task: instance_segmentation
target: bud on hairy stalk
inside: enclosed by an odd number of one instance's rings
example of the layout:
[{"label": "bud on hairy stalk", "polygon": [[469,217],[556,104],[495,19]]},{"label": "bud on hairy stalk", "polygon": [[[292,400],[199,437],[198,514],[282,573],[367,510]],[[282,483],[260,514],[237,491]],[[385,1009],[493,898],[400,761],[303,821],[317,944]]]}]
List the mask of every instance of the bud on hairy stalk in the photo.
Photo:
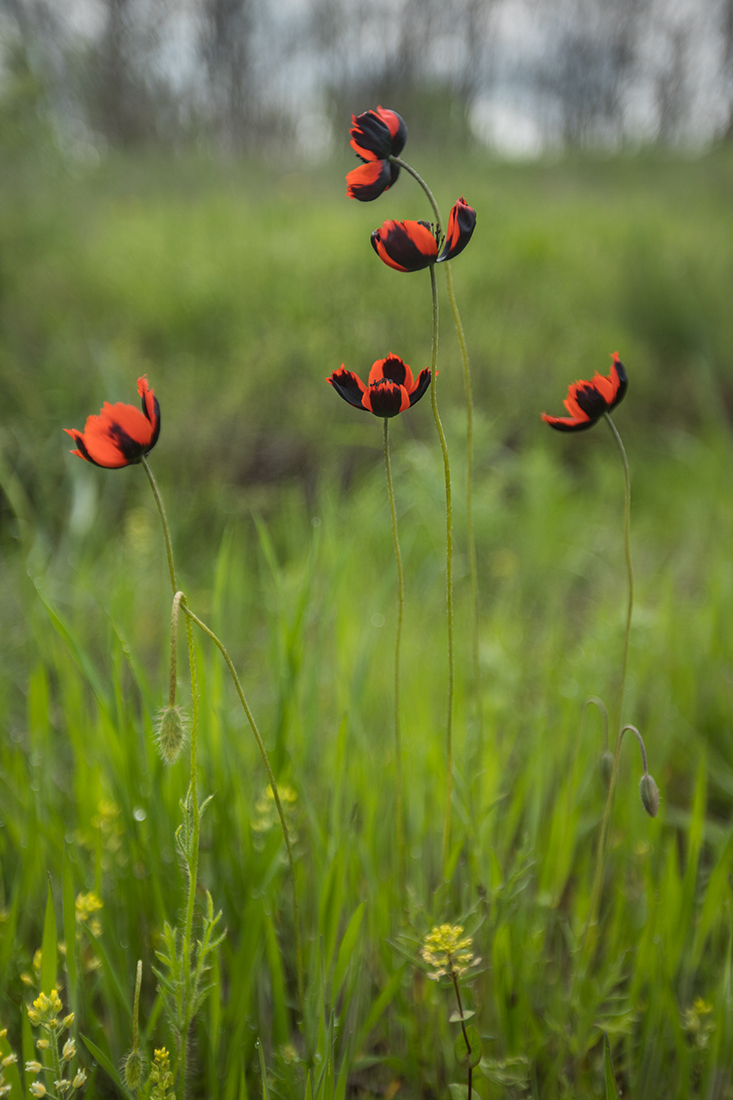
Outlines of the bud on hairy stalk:
[{"label": "bud on hairy stalk", "polygon": [[644,808],[649,815],[653,818],[657,817],[659,806],[659,792],[656,782],[650,774],[645,773],[640,782],[640,792],[641,798]]},{"label": "bud on hairy stalk", "polygon": [[138,1049],[139,1035],[138,1019],[139,1015],[139,1003],[142,975],[142,959],[137,964],[135,990],[133,1008],[133,1048],[125,1058],[123,1068],[125,1082],[130,1091],[135,1091],[139,1086],[142,1080],[145,1064],[143,1056]]},{"label": "bud on hairy stalk", "polygon": [[607,749],[603,754],[600,760],[600,771],[602,780],[607,791],[610,787],[613,769],[614,759],[613,754]]},{"label": "bud on hairy stalk", "polygon": [[177,706],[168,705],[161,712],[156,733],[156,741],[160,755],[166,764],[171,765],[177,761],[186,738],[185,720],[182,710]]}]

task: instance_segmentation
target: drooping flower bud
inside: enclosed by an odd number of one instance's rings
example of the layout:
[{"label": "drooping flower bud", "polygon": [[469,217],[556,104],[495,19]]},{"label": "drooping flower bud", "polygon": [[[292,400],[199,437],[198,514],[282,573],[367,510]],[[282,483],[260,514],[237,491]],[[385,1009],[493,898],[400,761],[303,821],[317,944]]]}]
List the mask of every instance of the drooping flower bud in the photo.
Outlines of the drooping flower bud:
[{"label": "drooping flower bud", "polygon": [[659,806],[659,793],[656,782],[649,773],[643,775],[640,784],[640,794],[643,805],[647,813],[653,818],[657,817]]},{"label": "drooping flower bud", "polygon": [[139,1049],[134,1049],[128,1055],[125,1061],[124,1068],[124,1074],[125,1082],[128,1088],[133,1091],[137,1089],[141,1082],[144,1068],[144,1059]]},{"label": "drooping flower bud", "polygon": [[602,755],[599,766],[602,780],[607,791],[610,787],[611,779],[613,770],[614,760],[613,754],[608,749]]},{"label": "drooping flower bud", "polygon": [[183,714],[179,707],[169,705],[162,711],[156,735],[156,740],[160,754],[165,763],[171,765],[175,763],[179,756],[185,740],[185,728]]}]

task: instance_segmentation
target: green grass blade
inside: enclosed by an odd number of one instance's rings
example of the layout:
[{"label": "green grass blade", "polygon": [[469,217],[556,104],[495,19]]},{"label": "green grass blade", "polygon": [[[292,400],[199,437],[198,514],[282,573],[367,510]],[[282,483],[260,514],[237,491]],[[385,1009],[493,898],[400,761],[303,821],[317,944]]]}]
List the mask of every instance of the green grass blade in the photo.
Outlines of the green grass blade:
[{"label": "green grass blade", "polygon": [[77,979],[75,899],[72,869],[67,845],[65,845],[63,855],[62,878],[63,925],[66,950],[65,960],[68,977],[68,989],[69,1007],[72,1012],[77,1013]]},{"label": "green grass blade", "polygon": [[364,914],[366,902],[362,902],[353,913],[348,924],[339,949],[332,985],[332,1002],[336,1001],[341,990],[348,966],[353,954]]},{"label": "green grass blade", "polygon": [[613,1068],[611,1050],[608,1035],[604,1031],[604,1054],[605,1084],[606,1100],[618,1100],[619,1092],[617,1086]]},{"label": "green grass blade", "polygon": [[47,897],[42,944],[41,970],[40,974],[41,992],[48,994],[57,987],[57,929],[55,912],[51,887],[49,882]]}]

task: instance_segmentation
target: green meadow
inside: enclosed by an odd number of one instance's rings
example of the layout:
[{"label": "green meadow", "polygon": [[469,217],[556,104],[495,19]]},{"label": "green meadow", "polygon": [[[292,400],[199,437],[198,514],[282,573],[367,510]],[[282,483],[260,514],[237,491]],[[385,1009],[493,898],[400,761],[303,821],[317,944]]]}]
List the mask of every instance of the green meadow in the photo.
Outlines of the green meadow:
[{"label": "green meadow", "polygon": [[[584,1100],[621,1095],[639,1100],[724,1100],[733,1096],[733,318],[733,150],[724,147],[694,161],[660,153],[504,165],[483,154],[406,147],[405,155],[430,183],[445,215],[461,193],[479,214],[474,238],[452,267],[471,360],[475,405],[474,507],[480,598],[480,693],[474,684],[466,510],[466,419],[461,359],[441,271],[438,396],[452,462],[455,515],[456,682],[451,840],[446,883],[440,866],[446,786],[447,663],[443,468],[428,398],[391,421],[392,462],[406,586],[401,701],[407,891],[401,899],[397,870],[393,675],[397,582],[379,421],[343,403],[323,379],[342,364],[365,379],[373,361],[396,352],[417,372],[431,363],[429,274],[399,274],[378,262],[368,236],[385,218],[428,218],[425,197],[407,175],[375,203],[347,202],[342,177],[355,164],[345,145],[337,162],[321,165],[111,154],[97,163],[67,164],[49,150],[8,155],[0,188],[0,1026],[11,1100],[34,1094],[26,1062],[41,1058],[27,1005],[56,987],[88,1079],[78,1094],[95,1098],[168,1095],[147,1077],[155,1049],[177,1050],[160,991],[165,924],[182,924],[188,883],[174,841],[190,776],[187,752],[171,767],[162,762],[153,735],[168,694],[172,594],[158,514],[142,468],[100,470],[70,455],[67,435],[106,401],[137,403],[136,378],[145,372],[161,404],[162,434],[149,459],[166,505],[181,586],[192,609],[226,644],[287,800],[304,954],[304,1006],[299,1005],[294,911],[285,849],[263,762],[220,653],[200,631],[194,634],[199,685],[198,792],[212,799],[201,821],[196,928],[211,896],[227,935],[210,957],[209,989],[189,1034],[187,1097],[217,1100],[467,1099],[467,1071],[450,983],[431,981],[419,949],[434,924],[461,924],[479,961],[461,978],[461,994],[482,1045],[471,1085],[479,1100]],[[630,376],[627,396],[614,413],[632,468],[631,542],[636,589],[622,720],[640,729],[661,800],[654,820],[640,803],[640,749],[627,733],[610,822],[598,922],[587,931],[605,801],[603,715],[588,697],[605,701],[615,742],[627,596],[623,470],[608,426],[563,436],[541,423],[542,410],[560,416],[569,383],[607,371],[617,349]],[[146,1063],[136,1094],[125,1083],[138,959],[142,961],[138,1045]],[[183,624],[177,673],[181,704],[192,712]]]}]

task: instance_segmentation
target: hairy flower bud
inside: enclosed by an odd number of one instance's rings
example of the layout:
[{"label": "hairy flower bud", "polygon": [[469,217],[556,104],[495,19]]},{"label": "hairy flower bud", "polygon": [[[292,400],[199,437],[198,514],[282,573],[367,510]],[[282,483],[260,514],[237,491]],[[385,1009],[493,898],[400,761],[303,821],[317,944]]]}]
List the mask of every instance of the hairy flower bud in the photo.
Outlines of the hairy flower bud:
[{"label": "hairy flower bud", "polygon": [[156,740],[160,754],[165,763],[172,765],[178,759],[185,740],[185,729],[182,711],[176,706],[167,706],[162,713],[158,725],[156,736]]},{"label": "hairy flower bud", "polygon": [[650,774],[644,774],[640,782],[640,794],[643,805],[647,813],[653,818],[657,816],[659,805],[659,792],[655,781]]},{"label": "hairy flower bud", "polygon": [[127,1057],[124,1064],[124,1076],[127,1087],[131,1090],[136,1090],[140,1084],[142,1079],[144,1067],[144,1059],[138,1048],[130,1052]]}]

